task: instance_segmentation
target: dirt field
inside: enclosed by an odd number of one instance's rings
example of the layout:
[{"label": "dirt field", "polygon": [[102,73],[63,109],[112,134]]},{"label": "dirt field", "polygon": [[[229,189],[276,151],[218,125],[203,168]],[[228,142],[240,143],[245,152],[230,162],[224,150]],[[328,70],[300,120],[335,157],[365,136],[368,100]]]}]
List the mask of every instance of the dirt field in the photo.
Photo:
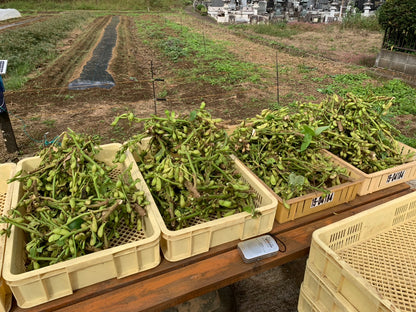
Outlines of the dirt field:
[{"label": "dirt field", "polygon": [[341,31],[331,25],[299,24],[303,31],[298,35],[281,40],[282,44],[290,48],[276,48],[264,41],[254,42],[245,33],[228,29],[196,14],[190,12],[183,14],[169,14],[162,18],[189,26],[193,31],[203,33],[206,38],[221,43],[226,43],[227,48],[236,58],[256,64],[264,71],[264,88],[254,88],[249,85],[243,85],[228,91],[218,86],[213,86],[207,83],[186,83],[175,79],[175,69],[185,64],[170,63],[156,50],[149,50],[138,37],[135,19],[144,18],[160,22],[161,18],[153,15],[126,16],[120,15],[117,42],[108,70],[117,84],[111,89],[96,88],[81,91],[67,90],[68,83],[77,78],[93,51],[110,19],[110,15],[98,17],[87,27],[85,32],[75,32],[60,45],[61,56],[52,64],[45,64],[23,90],[6,93],[6,102],[20,151],[19,155],[9,155],[0,142],[0,162],[11,161],[34,154],[42,144],[53,139],[69,127],[74,131],[100,135],[103,143],[122,142],[138,130],[137,126],[114,128],[110,126],[115,117],[130,110],[140,116],[148,116],[155,112],[151,75],[152,69],[155,78],[159,77],[165,80],[156,84],[156,91],[164,89],[167,101],[157,103],[157,114],[164,114],[165,109],[186,113],[199,106],[203,100],[214,117],[222,118],[227,125],[237,124],[243,119],[253,116],[276,100],[276,64],[279,68],[279,100],[282,105],[295,101],[320,100],[326,96],[316,90],[323,85],[330,83],[327,76],[339,74],[365,72],[368,68],[355,65],[369,59],[375,59],[382,40],[380,33]]}]

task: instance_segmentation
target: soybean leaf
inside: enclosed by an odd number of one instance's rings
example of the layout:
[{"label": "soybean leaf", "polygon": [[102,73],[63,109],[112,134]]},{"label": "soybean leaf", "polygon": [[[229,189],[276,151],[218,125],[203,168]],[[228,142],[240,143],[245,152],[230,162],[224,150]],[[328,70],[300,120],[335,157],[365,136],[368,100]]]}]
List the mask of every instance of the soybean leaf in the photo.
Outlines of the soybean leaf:
[{"label": "soybean leaf", "polygon": [[191,111],[190,116],[190,121],[194,121],[195,120],[197,116],[197,112],[195,111]]},{"label": "soybean leaf", "polygon": [[80,229],[81,228],[81,224],[85,222],[84,221],[82,218],[78,218],[72,221],[72,222],[68,224],[68,228],[72,230],[76,229]]},{"label": "soybean leaf", "polygon": [[278,161],[276,165],[279,170],[284,170],[285,169],[281,161],[279,161],[279,163]]},{"label": "soybean leaf", "polygon": [[29,253],[30,258],[32,258],[36,257],[36,247],[34,246],[30,248]]},{"label": "soybean leaf", "polygon": [[315,130],[311,127],[307,125],[303,125],[303,130],[302,132],[306,135],[314,136],[315,134]]},{"label": "soybean leaf", "polygon": [[315,129],[314,134],[316,136],[318,135],[329,128],[329,126],[320,126],[322,127],[317,127],[319,128]]},{"label": "soybean leaf", "polygon": [[310,144],[312,140],[312,135],[308,133],[306,133],[304,137],[303,141],[301,145],[300,151],[302,152],[307,149],[307,148]]},{"label": "soybean leaf", "polygon": [[267,159],[266,164],[269,165],[274,165],[272,164],[276,163],[276,161],[273,157],[269,157],[271,158]]},{"label": "soybean leaf", "polygon": [[304,177],[300,175],[296,175],[296,174],[292,172],[289,176],[289,184],[291,185],[295,185],[295,186],[299,185],[300,186],[304,184],[305,179]]}]

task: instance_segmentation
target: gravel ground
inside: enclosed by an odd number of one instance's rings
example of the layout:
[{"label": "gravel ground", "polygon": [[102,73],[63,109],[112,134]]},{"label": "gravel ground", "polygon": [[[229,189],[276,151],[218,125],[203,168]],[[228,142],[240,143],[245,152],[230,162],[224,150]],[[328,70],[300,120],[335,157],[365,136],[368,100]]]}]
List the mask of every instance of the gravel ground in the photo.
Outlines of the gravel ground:
[{"label": "gravel ground", "polygon": [[307,257],[304,257],[262,273],[236,283],[231,286],[233,290],[235,303],[235,312],[296,312],[299,295],[300,287],[303,280]]},{"label": "gravel ground", "polygon": [[166,310],[163,312],[297,312],[297,306],[299,295],[300,287],[303,280],[307,257],[304,257],[254,276],[241,281],[219,290],[194,299],[172,308]]}]

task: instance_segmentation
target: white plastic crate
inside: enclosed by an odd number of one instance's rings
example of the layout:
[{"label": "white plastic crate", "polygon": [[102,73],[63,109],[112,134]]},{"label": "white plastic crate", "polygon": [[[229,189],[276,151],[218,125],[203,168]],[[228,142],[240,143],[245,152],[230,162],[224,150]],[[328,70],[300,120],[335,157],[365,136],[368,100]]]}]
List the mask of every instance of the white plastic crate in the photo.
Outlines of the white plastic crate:
[{"label": "white plastic crate", "polygon": [[[25,272],[25,236],[23,231],[16,227],[12,227],[11,235],[7,240],[6,245],[3,274],[5,280],[10,287],[19,306],[25,308],[35,306],[64,296],[71,295],[74,290],[113,278],[122,278],[157,266],[160,262],[160,231],[153,213],[154,209],[147,208],[147,214],[144,219],[143,229],[139,232],[126,226],[119,229],[120,238],[107,249],[31,271]],[[121,145],[117,144],[101,145],[102,149],[95,159],[111,164],[114,157]],[[40,163],[40,157],[32,157],[20,160],[16,167],[16,172],[22,169],[26,170],[32,170],[38,167]],[[23,194],[21,183],[17,181],[13,183],[13,197],[11,207],[14,208]],[[146,185],[136,165],[131,169],[132,179],[141,179],[137,186],[149,195]],[[127,168],[134,160],[130,152],[127,152],[125,163],[114,170],[119,173]]]}]

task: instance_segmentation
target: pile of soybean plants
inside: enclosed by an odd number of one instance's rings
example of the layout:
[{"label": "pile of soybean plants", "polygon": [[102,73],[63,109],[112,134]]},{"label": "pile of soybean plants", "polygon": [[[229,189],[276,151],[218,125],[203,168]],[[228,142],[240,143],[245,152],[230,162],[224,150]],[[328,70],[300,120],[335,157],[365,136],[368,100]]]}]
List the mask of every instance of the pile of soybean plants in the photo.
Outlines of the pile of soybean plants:
[{"label": "pile of soybean plants", "polygon": [[63,133],[60,141],[42,150],[38,155],[41,159],[40,164],[37,168],[28,172],[18,172],[10,181],[19,181],[23,187],[23,194],[18,203],[9,216],[2,217],[1,222],[10,224],[2,233],[9,233],[12,225],[21,228],[26,234],[27,270],[35,269],[104,249],[110,247],[112,239],[119,238],[119,226],[128,226],[135,230],[141,229],[147,203],[143,191],[138,190],[130,172],[131,168],[127,166],[122,170],[113,171],[118,164],[107,165],[103,162],[95,160],[95,156],[100,150],[98,138],[75,133],[69,130]]},{"label": "pile of soybean plants", "polygon": [[[133,122],[144,123],[144,131],[134,136],[124,145],[124,149],[130,148],[136,155],[136,161],[153,196],[167,227],[173,231],[194,225],[196,220],[207,221],[224,217],[245,211],[256,216],[255,201],[256,195],[248,183],[241,178],[241,174],[235,168],[227,134],[219,125],[222,119],[213,119],[203,103],[198,110],[193,111],[188,115],[178,116],[173,112],[166,111],[166,117],[152,116],[148,118],[136,118],[131,113],[118,116],[113,124],[117,123],[120,118],[126,118]],[[139,144],[143,144],[142,148],[138,148]]]},{"label": "pile of soybean plants", "polygon": [[[393,138],[398,136],[399,131],[382,118],[383,114],[387,114],[389,108],[392,104],[394,98],[382,97],[359,97],[352,94],[348,94],[342,98],[335,95],[325,100],[318,104],[306,103],[299,105],[300,111],[321,122],[330,126],[330,127],[324,134],[327,140],[330,144],[329,150],[336,155],[355,167],[368,174],[390,168],[411,161],[415,155],[412,153],[402,153],[397,141]],[[375,103],[384,103],[383,106]]]},{"label": "pile of soybean plants", "polygon": [[315,191],[324,191],[331,187],[345,182],[349,180],[347,169],[334,164],[329,156],[322,153],[321,149],[328,146],[322,134],[327,130],[329,126],[321,125],[319,121],[314,120],[302,112],[298,113],[290,113],[289,108],[285,107],[277,110],[263,110],[261,114],[244,121],[235,129],[230,138],[238,158],[245,164],[282,199],[285,206],[289,207],[287,200],[311,193]]}]

